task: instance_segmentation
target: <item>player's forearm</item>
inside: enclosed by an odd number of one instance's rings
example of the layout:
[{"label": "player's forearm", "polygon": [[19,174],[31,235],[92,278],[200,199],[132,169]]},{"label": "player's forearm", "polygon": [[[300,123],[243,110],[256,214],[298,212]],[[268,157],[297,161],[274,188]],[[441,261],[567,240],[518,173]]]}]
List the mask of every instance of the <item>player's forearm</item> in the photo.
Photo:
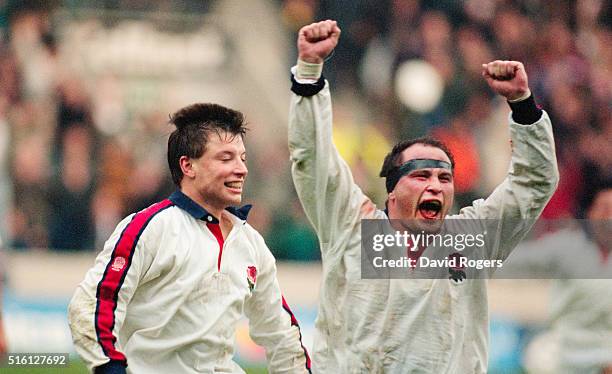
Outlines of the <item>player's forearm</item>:
[{"label": "player's forearm", "polygon": [[304,374],[310,373],[310,364],[307,360],[304,352],[301,347],[299,350],[280,349],[276,351],[271,355],[268,355],[268,369],[270,373]]},{"label": "player's forearm", "polygon": [[321,194],[327,190],[326,186],[330,180],[330,156],[334,151],[332,140],[332,118],[331,99],[329,89],[325,87],[322,91],[311,97],[303,96],[296,94],[292,95],[291,102],[289,124],[289,147],[292,164],[292,176],[297,192],[306,214],[315,227],[318,228],[320,221],[320,209],[324,203]]},{"label": "player's forearm", "polygon": [[329,92],[329,88],[324,88],[325,82],[321,79],[322,84],[298,83],[292,75],[292,90],[294,93],[291,98],[288,133],[289,139],[289,148],[293,162],[299,162],[306,161],[316,156],[316,147],[325,144],[316,144],[322,132],[327,132],[331,135],[331,98]]},{"label": "player's forearm", "polygon": [[[266,353],[268,364],[269,373],[282,373],[303,374],[309,372],[310,366],[310,359],[307,351],[303,344],[299,325],[287,305],[287,309],[280,305],[271,306],[264,311],[262,311],[262,315],[269,315],[267,321],[261,319],[252,323],[251,328],[256,331],[251,331],[251,336],[256,343],[266,348]],[[271,316],[274,310],[278,312],[276,316]]]},{"label": "player's forearm", "polygon": [[548,115],[537,106],[528,85],[528,78],[523,64],[516,61],[503,61],[497,60],[483,65],[483,76],[493,91],[505,97],[512,110],[510,117],[510,126],[512,158],[508,177],[492,194],[481,208],[465,210],[466,214],[476,213],[487,218],[537,218],[553,193],[557,185],[559,177],[557,166],[552,128]]},{"label": "player's forearm", "polygon": [[551,121],[546,112],[541,111],[540,118],[528,126],[517,122],[513,114],[510,128],[512,143],[512,155],[509,179],[513,192],[518,195],[517,199],[521,208],[521,218],[537,218],[556,189],[559,178]]},{"label": "player's forearm", "polygon": [[552,195],[557,185],[559,176],[556,161],[551,121],[545,111],[540,117],[535,123],[528,125],[518,123],[510,115],[510,127],[512,155],[510,169],[506,178],[492,193],[485,201],[475,201],[472,206],[462,209],[461,214],[464,218],[485,219],[491,219],[497,221],[496,234],[487,236],[489,241],[486,246],[489,258],[505,260],[513,249],[522,239],[530,229]]},{"label": "player's forearm", "polygon": [[549,117],[536,103],[534,96],[527,85],[527,78],[522,64],[518,63],[516,76],[518,80],[524,74],[524,82],[516,85],[514,89],[516,98],[511,99],[511,95],[507,95],[508,103],[511,109],[512,162],[510,174],[511,182],[517,186],[533,192],[532,194],[526,193],[523,197],[530,202],[530,209],[522,211],[524,217],[527,210],[527,217],[537,217],[554,192],[558,183],[559,175],[556,158],[552,127]]},{"label": "player's forearm", "polygon": [[[116,365],[108,363],[110,359],[104,352],[95,326],[96,316],[96,306],[95,289],[90,289],[86,290],[84,285],[80,285],[77,289],[68,307],[68,321],[76,351],[83,360],[89,369],[98,373],[121,373],[121,371],[117,371]],[[119,362],[125,367],[125,361],[116,360]]]},{"label": "player's forearm", "polygon": [[292,70],[292,90],[294,94],[291,100],[289,128],[289,146],[292,163],[292,174],[295,185],[306,214],[314,226],[321,241],[328,242],[332,233],[341,225],[352,225],[366,197],[354,183],[350,169],[340,156],[332,140],[332,107],[329,86],[321,76],[324,59],[329,57],[338,42],[340,31],[335,21],[327,20],[308,25],[300,29],[297,42],[298,50],[298,63]]},{"label": "player's forearm", "polygon": [[332,134],[332,111],[329,87],[325,86],[322,91],[312,97],[302,97],[298,95],[293,95],[290,113],[289,138],[289,146],[292,164],[292,175],[296,190],[305,212],[317,232],[319,239],[327,243],[335,236],[331,235],[345,226],[350,228],[358,218],[362,204],[367,199],[354,181],[350,168],[342,158],[333,143]]},{"label": "player's forearm", "polygon": [[314,158],[324,159],[333,149],[331,134],[332,118],[331,100],[330,93],[322,74],[324,60],[333,50],[338,42],[340,31],[335,21],[328,20],[304,26],[300,29],[297,40],[298,54],[297,64],[291,70],[291,89],[294,94],[291,100],[289,123],[289,147],[294,170],[313,176],[320,161]]}]

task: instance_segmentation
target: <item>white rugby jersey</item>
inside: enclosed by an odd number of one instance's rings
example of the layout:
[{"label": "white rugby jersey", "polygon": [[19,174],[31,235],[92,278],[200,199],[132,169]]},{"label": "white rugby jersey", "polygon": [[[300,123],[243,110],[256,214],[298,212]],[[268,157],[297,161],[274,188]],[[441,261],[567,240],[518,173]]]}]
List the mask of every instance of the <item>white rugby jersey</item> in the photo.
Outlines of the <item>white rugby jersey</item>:
[{"label": "white rugby jersey", "polygon": [[[470,374],[487,372],[488,312],[486,279],[470,279],[457,283],[447,279],[361,279],[361,219],[388,219],[385,212],[376,208],[355,183],[349,167],[339,154],[332,141],[332,109],[329,85],[321,80],[314,84],[294,84],[302,93],[292,95],[289,122],[289,145],[294,183],[305,212],[317,232],[322,253],[323,275],[313,350],[313,373],[394,373]],[[552,128],[548,115],[543,111],[540,120],[530,125],[521,125],[510,119],[510,133],[513,146],[511,163],[506,180],[485,200],[479,199],[458,214],[446,218],[490,219],[499,220],[500,234],[493,242],[491,259],[504,259],[529,229],[528,224],[516,231],[510,222],[522,218],[535,218],[540,214],[556,187],[558,178]]]},{"label": "white rugby jersey", "polygon": [[254,342],[265,347],[270,373],[310,373],[310,360],[301,342],[301,334],[296,320],[281,294],[276,275],[275,260],[260,234],[245,221],[250,205],[240,209],[229,208],[234,226],[224,241],[217,219],[179,190],[167,199],[126,218],[119,224],[74,294],[69,307],[69,321],[76,349],[91,370],[112,360],[108,365],[127,364],[127,373],[244,373],[233,360],[236,325],[244,314],[249,318],[250,334]]}]

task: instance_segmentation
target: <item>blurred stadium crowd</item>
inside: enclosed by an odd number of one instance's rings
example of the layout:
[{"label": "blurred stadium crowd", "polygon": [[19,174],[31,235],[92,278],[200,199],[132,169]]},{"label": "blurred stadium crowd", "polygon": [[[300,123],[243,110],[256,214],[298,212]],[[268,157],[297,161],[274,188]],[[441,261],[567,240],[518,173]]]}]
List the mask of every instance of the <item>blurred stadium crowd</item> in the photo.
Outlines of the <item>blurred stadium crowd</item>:
[{"label": "blurred stadium crowd", "polygon": [[[399,138],[432,134],[444,140],[455,153],[457,206],[469,203],[474,198],[487,195],[506,172],[509,149],[506,122],[508,111],[505,103],[492,95],[480,75],[481,64],[498,58],[524,61],[535,97],[553,119],[561,174],[561,185],[543,215],[549,218],[569,217],[580,213],[582,200],[591,185],[611,177],[612,169],[612,4],[606,0],[464,0],[289,0],[273,2],[278,18],[257,22],[282,23],[291,44],[299,27],[318,19],[335,18],[343,31],[342,41],[324,69],[335,96],[335,138],[339,149],[349,163],[359,184],[380,203],[384,202],[384,184],[377,176],[384,155]],[[185,1],[179,6],[160,1],[141,2],[125,1],[79,2],[63,1],[41,2],[0,0],[0,222],[0,234],[7,247],[17,249],[89,250],[98,249],[122,217],[167,196],[173,189],[165,160],[168,112],[157,110],[130,112],[129,97],[112,78],[91,83],[62,63],[62,36],[56,33],[54,18],[56,10],[98,6],[128,12],[154,12],[203,13],[213,12],[218,1]],[[251,159],[247,190],[252,190],[247,200],[259,209],[255,223],[279,259],[312,260],[319,258],[316,240],[292,191],[286,145],[276,141],[263,147],[265,154]],[[429,110],[416,110],[397,98],[404,84],[396,73],[405,62],[415,60],[433,68],[442,85],[439,98]],[[286,70],[277,73],[285,77],[296,56],[287,42]],[[289,91],[274,100],[288,103]],[[425,96],[431,88],[427,84],[422,87]]]}]

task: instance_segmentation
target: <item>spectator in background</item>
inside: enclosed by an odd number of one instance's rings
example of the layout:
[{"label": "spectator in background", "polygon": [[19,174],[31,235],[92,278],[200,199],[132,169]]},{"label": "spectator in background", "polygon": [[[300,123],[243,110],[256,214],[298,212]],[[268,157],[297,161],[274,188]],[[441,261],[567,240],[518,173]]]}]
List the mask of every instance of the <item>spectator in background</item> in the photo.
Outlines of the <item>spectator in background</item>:
[{"label": "spectator in background", "polygon": [[358,63],[362,58],[369,42],[376,34],[385,33],[390,11],[387,1],[351,0],[319,0],[317,18],[325,17],[325,14],[333,14],[340,24],[345,25],[345,42],[337,47],[334,54],[336,62],[330,61],[328,73],[332,82],[337,82],[344,87],[357,89],[361,86],[358,76]]},{"label": "spectator in background", "polygon": [[52,178],[48,194],[49,212],[48,225],[49,247],[53,249],[66,250],[88,250],[94,248],[95,232],[92,211],[92,202],[95,186],[95,172],[92,164],[96,161],[91,157],[95,147],[94,138],[91,134],[92,129],[79,125],[73,125],[62,132],[59,178]]},{"label": "spectator in background", "polygon": [[[65,133],[76,127],[82,127],[93,128],[89,101],[88,96],[80,81],[70,77],[59,84],[59,99],[57,105],[57,115],[55,131],[55,143],[53,147],[54,152],[53,156],[57,162],[62,162],[61,158],[65,155],[63,148],[67,145],[65,141]],[[92,152],[96,144],[94,143],[89,145]],[[94,137],[93,141],[97,140]]]},{"label": "spectator in background", "polygon": [[11,214],[11,225],[13,230],[9,242],[9,247],[44,248],[48,246],[47,219],[49,211],[48,204],[48,184],[49,178],[52,174],[51,161],[49,155],[50,145],[50,139],[40,127],[38,112],[35,104],[22,102],[14,105],[11,109],[11,115],[9,119],[12,129],[13,155],[11,162],[11,172],[14,194],[14,207]]},{"label": "spectator in background", "polygon": [[7,247],[20,248],[43,248],[47,246],[47,183],[50,172],[49,148],[52,126],[48,126],[51,117],[50,108],[43,100],[31,100],[24,84],[26,77],[25,71],[39,73],[34,69],[27,69],[23,61],[31,62],[28,47],[36,43],[37,30],[40,23],[31,14],[25,13],[11,14],[12,21],[10,42],[0,48],[0,95],[7,101],[5,117],[9,128],[10,147],[9,168],[11,183],[10,187],[14,191],[12,204],[8,204],[8,235],[6,239]]}]

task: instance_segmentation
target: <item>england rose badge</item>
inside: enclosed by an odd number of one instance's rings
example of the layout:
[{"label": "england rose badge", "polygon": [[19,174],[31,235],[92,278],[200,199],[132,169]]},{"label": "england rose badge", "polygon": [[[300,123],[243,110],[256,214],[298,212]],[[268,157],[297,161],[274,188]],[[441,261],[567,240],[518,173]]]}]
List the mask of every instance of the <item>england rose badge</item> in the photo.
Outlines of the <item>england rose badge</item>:
[{"label": "england rose badge", "polygon": [[256,281],[257,277],[257,270],[255,266],[248,266],[247,271],[247,280],[249,288],[249,291],[252,292],[255,286]]}]

